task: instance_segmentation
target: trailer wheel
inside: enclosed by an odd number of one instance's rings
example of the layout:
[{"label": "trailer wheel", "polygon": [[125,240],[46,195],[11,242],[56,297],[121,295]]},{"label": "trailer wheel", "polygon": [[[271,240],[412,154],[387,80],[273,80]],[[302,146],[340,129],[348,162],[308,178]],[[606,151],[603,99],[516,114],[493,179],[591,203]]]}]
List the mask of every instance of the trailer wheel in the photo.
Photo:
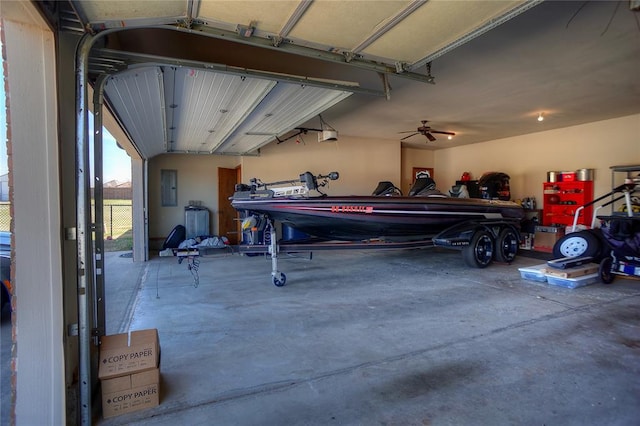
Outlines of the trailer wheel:
[{"label": "trailer wheel", "polygon": [[469,267],[483,268],[487,267],[492,261],[494,250],[494,242],[489,232],[485,230],[481,230],[474,233],[469,245],[464,247],[462,251],[463,260]]},{"label": "trailer wheel", "polygon": [[513,262],[517,254],[519,247],[519,241],[517,233],[512,228],[504,228],[499,234],[496,243],[496,260],[500,262],[509,263]]},{"label": "trailer wheel", "polygon": [[608,257],[603,258],[600,263],[598,272],[602,283],[609,284],[613,282],[614,278],[614,274],[612,273],[613,261],[612,257],[606,256]]},{"label": "trailer wheel", "polygon": [[284,273],[280,272],[275,275],[273,275],[272,280],[273,284],[278,287],[281,287],[285,285],[286,281],[286,276]]},{"label": "trailer wheel", "polygon": [[562,237],[556,242],[553,248],[553,252],[554,258],[571,257],[597,257],[601,251],[601,244],[599,238],[587,230],[582,230],[584,231],[573,232]]}]

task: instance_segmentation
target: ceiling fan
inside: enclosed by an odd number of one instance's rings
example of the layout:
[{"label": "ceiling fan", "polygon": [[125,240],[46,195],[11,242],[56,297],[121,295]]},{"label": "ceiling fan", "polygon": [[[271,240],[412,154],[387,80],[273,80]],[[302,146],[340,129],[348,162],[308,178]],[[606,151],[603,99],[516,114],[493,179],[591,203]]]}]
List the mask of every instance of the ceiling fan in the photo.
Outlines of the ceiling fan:
[{"label": "ceiling fan", "polygon": [[418,127],[416,130],[399,132],[400,133],[411,133],[411,134],[401,139],[401,141],[409,138],[418,134],[426,136],[429,141],[435,141],[436,139],[432,134],[442,134],[451,136],[455,136],[455,133],[451,132],[443,131],[436,130],[427,125],[428,120],[421,120],[422,126]]}]

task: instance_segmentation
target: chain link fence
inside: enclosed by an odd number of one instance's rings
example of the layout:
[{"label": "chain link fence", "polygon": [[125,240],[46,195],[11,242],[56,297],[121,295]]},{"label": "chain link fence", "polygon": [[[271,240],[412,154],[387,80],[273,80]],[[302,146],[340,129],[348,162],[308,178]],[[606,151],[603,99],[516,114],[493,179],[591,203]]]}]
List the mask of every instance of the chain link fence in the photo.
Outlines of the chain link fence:
[{"label": "chain link fence", "polygon": [[[127,200],[117,200],[120,204],[109,204],[107,201],[104,206],[104,239],[112,244],[105,244],[105,250],[110,251],[128,250],[132,248],[132,206],[130,201],[126,204]],[[10,212],[11,202],[0,202],[0,231],[10,231],[11,219]]]},{"label": "chain link fence", "polygon": [[10,202],[6,201],[2,201],[4,202],[0,202],[0,231],[10,231],[11,216],[10,215]]},{"label": "chain link fence", "polygon": [[104,250],[107,252],[132,250],[133,245],[132,222],[132,208],[131,201],[125,200],[105,200],[103,212],[104,218]]},{"label": "chain link fence", "polygon": [[132,227],[132,208],[131,204],[110,204],[104,206],[104,235],[105,239],[114,239],[119,237],[126,233],[131,231]]}]

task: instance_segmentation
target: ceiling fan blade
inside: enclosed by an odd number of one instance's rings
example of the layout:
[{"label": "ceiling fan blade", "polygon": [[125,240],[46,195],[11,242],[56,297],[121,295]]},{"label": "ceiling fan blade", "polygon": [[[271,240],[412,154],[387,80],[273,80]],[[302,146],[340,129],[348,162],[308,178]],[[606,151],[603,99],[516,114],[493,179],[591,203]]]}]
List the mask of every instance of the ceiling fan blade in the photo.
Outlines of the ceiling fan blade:
[{"label": "ceiling fan blade", "polygon": [[404,133],[418,133],[414,130],[410,131],[404,131],[398,132],[399,134]]},{"label": "ceiling fan blade", "polygon": [[414,132],[414,133],[405,137],[400,139],[401,141],[409,138],[418,134],[420,133]]},{"label": "ceiling fan blade", "polygon": [[426,133],[425,136],[426,136],[428,140],[432,142],[436,140],[436,138],[430,133]]},{"label": "ceiling fan blade", "polygon": [[431,133],[442,134],[448,135],[455,136],[455,134],[454,132],[442,131],[434,130],[430,130]]}]

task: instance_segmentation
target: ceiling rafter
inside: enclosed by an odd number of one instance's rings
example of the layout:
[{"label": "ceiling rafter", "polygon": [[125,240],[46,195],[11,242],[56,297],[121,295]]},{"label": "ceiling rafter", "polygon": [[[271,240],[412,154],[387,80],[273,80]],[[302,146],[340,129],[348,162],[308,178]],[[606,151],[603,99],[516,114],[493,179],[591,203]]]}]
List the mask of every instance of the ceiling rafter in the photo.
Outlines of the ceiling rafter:
[{"label": "ceiling rafter", "polygon": [[[386,96],[384,91],[364,88],[354,83],[343,81],[338,81],[318,78],[298,76],[257,70],[199,61],[167,57],[101,48],[96,48],[91,51],[91,63],[102,64],[104,69],[95,68],[97,72],[122,71],[116,65],[133,68],[137,66],[162,65],[169,65],[199,69],[243,76],[247,76],[279,81],[304,84],[312,86],[341,90],[346,90],[356,93],[379,97]],[[112,66],[104,66],[108,64]]]},{"label": "ceiling rafter", "polygon": [[545,0],[528,0],[518,5],[499,16],[493,18],[479,27],[448,44],[444,47],[411,64],[407,64],[404,68],[408,71],[413,71],[427,64],[449,52],[467,43],[477,37],[489,31],[534,7],[543,2]]},{"label": "ceiling rafter", "polygon": [[402,10],[401,10],[394,16],[390,18],[380,27],[374,30],[373,32],[357,45],[351,49],[351,53],[355,54],[359,53],[394,27],[420,7],[425,4],[428,0],[415,0]]},{"label": "ceiling rafter", "polygon": [[428,79],[425,75],[416,72],[408,71],[398,73],[395,66],[388,65],[377,61],[371,61],[361,58],[357,55],[348,62],[343,54],[330,51],[313,48],[291,43],[283,42],[275,46],[273,42],[273,36],[270,38],[263,38],[254,36],[250,37],[242,37],[235,32],[212,27],[205,24],[198,23],[194,23],[190,32],[197,32],[205,36],[234,41],[256,47],[278,50],[305,57],[317,59],[329,62],[351,66],[370,71],[380,73],[392,74],[404,78],[429,83]]},{"label": "ceiling rafter", "polygon": [[313,0],[301,0],[296,8],[281,29],[276,37],[274,37],[274,46],[278,47],[282,42],[288,35],[293,28],[300,20],[311,4]]}]

